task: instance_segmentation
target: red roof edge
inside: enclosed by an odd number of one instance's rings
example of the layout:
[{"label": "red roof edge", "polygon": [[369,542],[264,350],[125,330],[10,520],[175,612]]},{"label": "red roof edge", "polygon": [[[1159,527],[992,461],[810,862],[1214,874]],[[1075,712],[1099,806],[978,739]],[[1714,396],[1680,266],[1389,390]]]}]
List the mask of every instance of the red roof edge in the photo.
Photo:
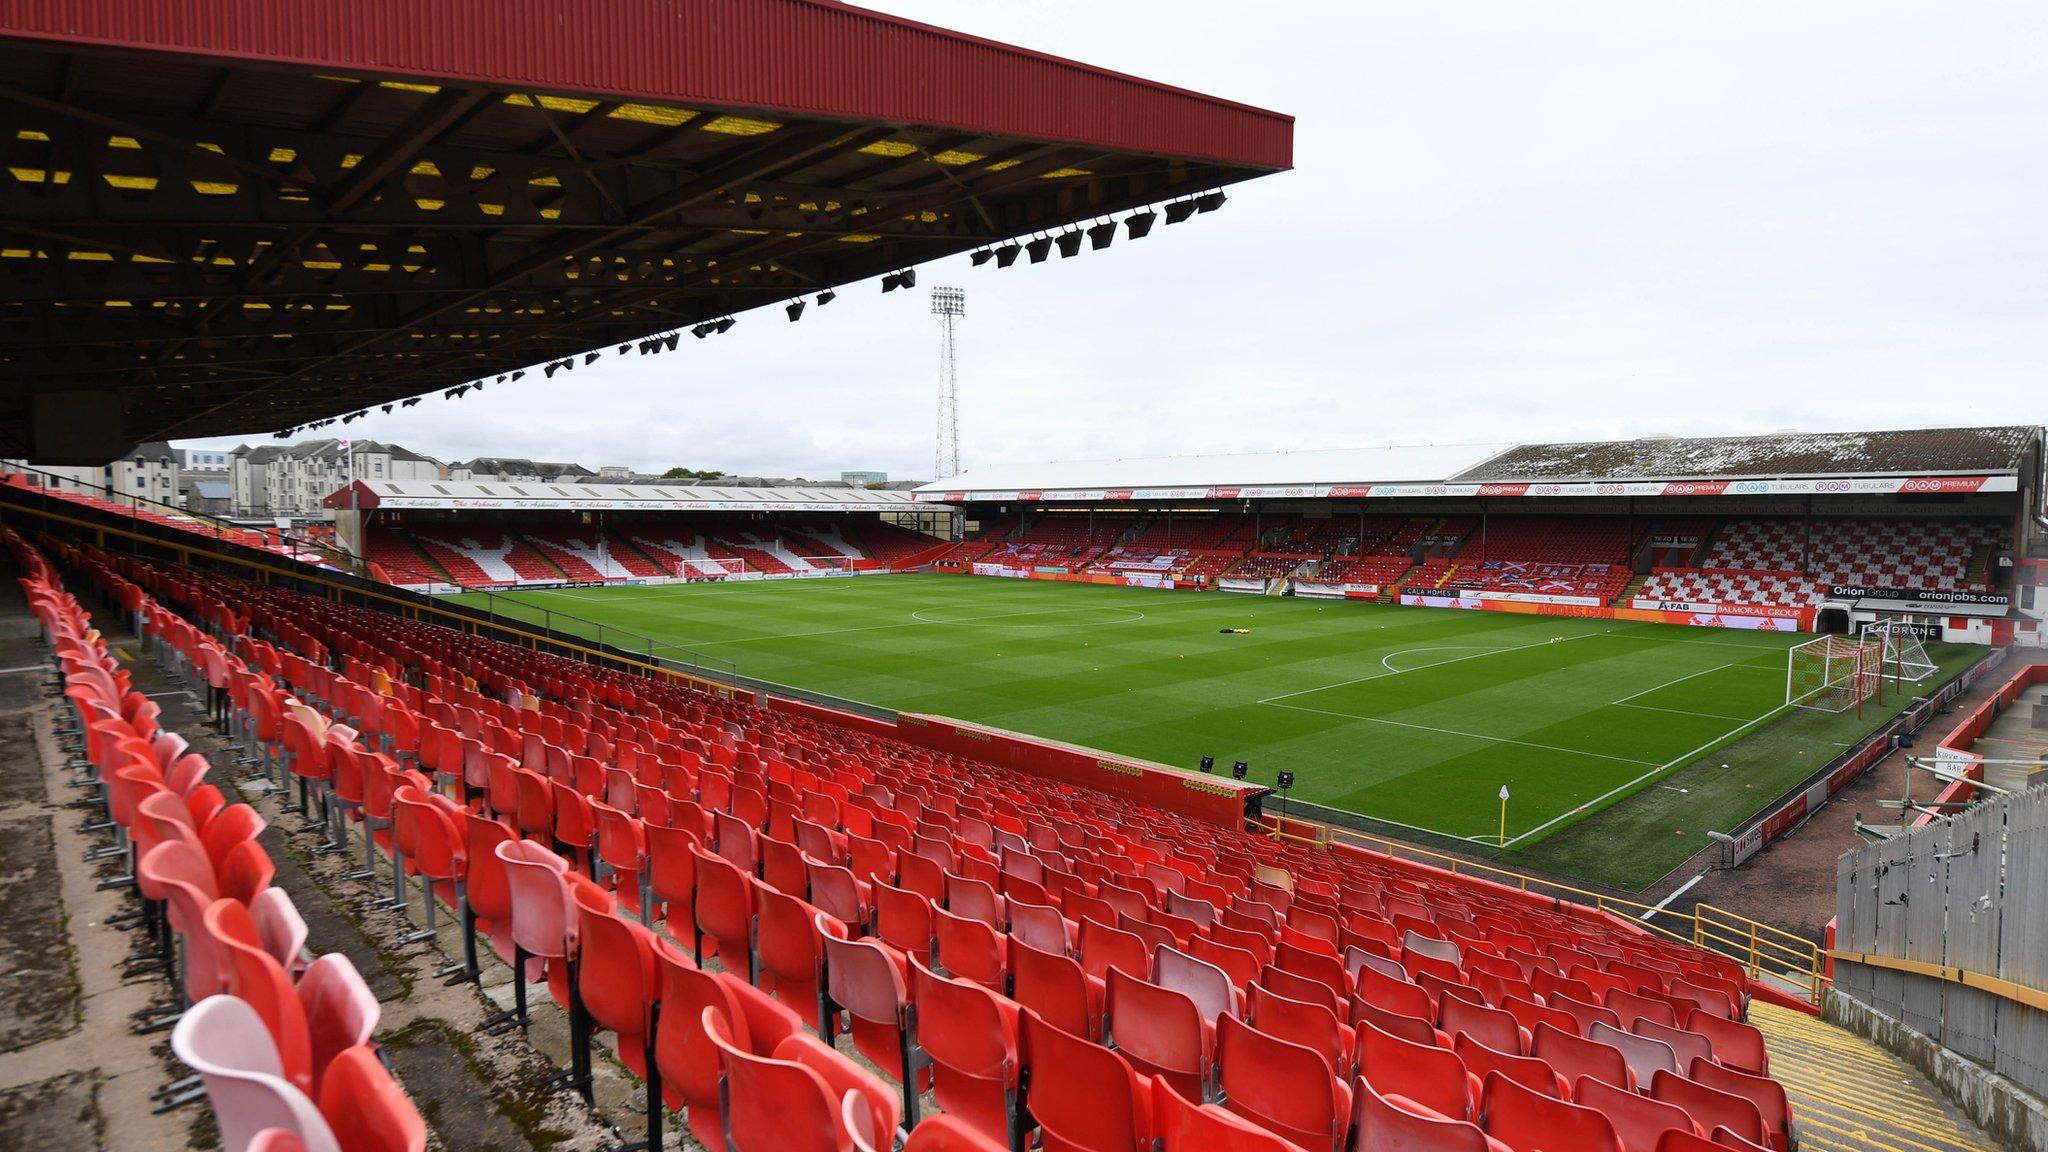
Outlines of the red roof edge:
[{"label": "red roof edge", "polygon": [[1292,167],[1293,119],[1288,116],[842,4],[795,0],[153,0],[15,0],[0,7],[0,37],[267,62],[329,70],[611,96],[700,107],[741,108],[861,122],[929,126],[1271,170]]}]

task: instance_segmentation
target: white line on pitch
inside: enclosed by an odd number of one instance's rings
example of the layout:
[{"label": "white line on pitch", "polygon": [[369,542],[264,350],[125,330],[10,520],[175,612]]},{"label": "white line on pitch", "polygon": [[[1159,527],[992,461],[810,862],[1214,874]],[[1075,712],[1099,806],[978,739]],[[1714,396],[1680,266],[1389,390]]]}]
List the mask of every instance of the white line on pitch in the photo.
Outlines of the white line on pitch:
[{"label": "white line on pitch", "polygon": [[1626,704],[1627,702],[1677,684],[1730,667],[1735,666],[1742,662],[1736,661],[1729,662],[1691,673],[1631,694],[1611,703],[1618,704]]},{"label": "white line on pitch", "polygon": [[[1750,720],[1735,728],[1664,764],[1593,799],[1575,807],[1581,809],[1594,807],[1613,797],[1632,790],[1673,767],[1687,762],[1711,748],[1728,740],[1783,711],[1781,707]],[[1520,842],[1545,830],[1570,817],[1574,813],[1566,812],[1508,841],[1503,847],[1512,847]]]},{"label": "white line on pitch", "polygon": [[1707,873],[1702,872],[1676,889],[1655,905],[1652,909],[1641,914],[1640,919],[1647,921],[1669,906],[1675,900],[1705,879]]},{"label": "white line on pitch", "polygon": [[1387,725],[1467,738],[1490,743],[1510,744],[1574,755],[1598,758],[1646,766],[1655,762],[1505,737],[1494,736],[1407,722],[1283,703],[1272,706],[1320,714],[1360,722]]},{"label": "white line on pitch", "polygon": [[[1574,637],[1568,637],[1563,641],[1544,640],[1526,644],[1489,649],[1472,655],[1434,662],[1413,669],[1391,670],[1260,699],[1254,703],[1281,706],[1277,702],[1300,696],[1334,689],[1381,678],[1441,667],[1472,659],[1547,645],[1556,642],[1566,642],[1600,636],[1607,633],[1587,633]],[[1426,647],[1401,649],[1387,654],[1382,660],[1407,652],[1438,650],[1444,646],[1434,648]]]},{"label": "white line on pitch", "polygon": [[1746,717],[1679,709],[1629,703],[1617,703],[1611,706],[1627,707],[1632,709],[1649,710],[1667,713],[1728,721],[1743,721]]}]

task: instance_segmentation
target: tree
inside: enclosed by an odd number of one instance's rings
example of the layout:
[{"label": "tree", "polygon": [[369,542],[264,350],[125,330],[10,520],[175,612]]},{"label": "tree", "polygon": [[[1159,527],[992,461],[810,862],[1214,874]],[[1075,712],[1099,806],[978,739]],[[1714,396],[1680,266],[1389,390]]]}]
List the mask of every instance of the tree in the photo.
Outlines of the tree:
[{"label": "tree", "polygon": [[695,479],[713,479],[723,474],[715,470],[694,470],[678,466],[670,468],[662,474],[662,479],[674,480]]}]

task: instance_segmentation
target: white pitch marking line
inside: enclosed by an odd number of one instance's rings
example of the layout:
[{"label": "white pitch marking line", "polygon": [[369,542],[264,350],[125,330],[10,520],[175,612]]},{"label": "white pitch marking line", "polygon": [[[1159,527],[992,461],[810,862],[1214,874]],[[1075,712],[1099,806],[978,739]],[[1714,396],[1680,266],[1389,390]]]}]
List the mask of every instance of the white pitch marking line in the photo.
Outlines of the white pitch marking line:
[{"label": "white pitch marking line", "polygon": [[[978,624],[985,621],[1027,616],[1037,616],[1095,610],[1086,607],[1071,606],[994,614],[956,621],[937,621],[916,619],[903,623],[772,634],[690,643],[682,646],[692,649],[724,645],[917,627]],[[1117,611],[1134,613],[1134,616],[1108,620],[1083,621],[1075,627],[1094,627],[1142,621],[1148,617],[1136,610],[1118,607]]]},{"label": "white pitch marking line", "polygon": [[1390,673],[1398,673],[1410,671],[1417,671],[1453,661],[1440,661],[1408,668],[1396,668],[1389,663],[1393,656],[1424,652],[1441,651],[1474,651],[1480,654],[1488,654],[1499,650],[1498,647],[1479,645],[1445,645],[1400,649],[1389,653],[1381,658],[1381,665]]},{"label": "white pitch marking line", "polygon": [[[1274,704],[1294,697],[1330,690],[1385,677],[1440,667],[1486,656],[1527,649],[1552,644],[1552,640],[1546,639],[1527,644],[1487,649],[1470,655],[1435,662],[1412,669],[1391,670],[1315,687],[1281,694],[1257,700],[1256,704]],[[1439,650],[1443,646],[1400,649],[1387,654],[1382,660],[1407,652]],[[1600,636],[1607,633],[1587,633],[1574,637],[1567,637],[1563,642]]]},{"label": "white pitch marking line", "polygon": [[1748,718],[1741,716],[1731,716],[1723,714],[1628,703],[1619,703],[1610,706],[1626,707],[1633,709],[1648,710],[1674,714],[1731,721],[1741,721]]},{"label": "white pitch marking line", "polygon": [[1598,758],[1646,766],[1655,762],[1650,761],[1522,740],[1514,738],[1494,736],[1407,722],[1333,711],[1283,703],[1273,706],[1342,718],[1358,722],[1381,724],[1467,738],[1489,743],[1510,744],[1574,755]]},{"label": "white pitch marking line", "polygon": [[[1613,797],[1632,790],[1677,765],[1688,762],[1696,756],[1783,712],[1784,708],[1780,707],[1754,718],[1682,755],[1585,803],[1575,806],[1577,810],[1593,807]],[[1503,847],[1512,847],[1522,841],[1543,831],[1572,816],[1575,812],[1566,812],[1508,841]]]},{"label": "white pitch marking line", "polygon": [[1742,663],[1738,661],[1731,661],[1724,664],[1700,670],[1636,692],[1612,702],[1614,704],[1620,705],[1671,686]]}]

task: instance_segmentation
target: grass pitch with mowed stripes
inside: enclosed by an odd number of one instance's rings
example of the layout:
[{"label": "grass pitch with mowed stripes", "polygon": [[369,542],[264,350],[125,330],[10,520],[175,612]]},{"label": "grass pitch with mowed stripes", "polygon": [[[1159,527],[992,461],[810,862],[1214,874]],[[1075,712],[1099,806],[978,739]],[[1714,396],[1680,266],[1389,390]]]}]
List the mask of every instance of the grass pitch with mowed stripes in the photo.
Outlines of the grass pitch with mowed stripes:
[{"label": "grass pitch with mowed stripes", "polygon": [[[1806,776],[1879,720],[1783,711],[1788,647],[1811,637],[1494,613],[938,575],[533,591],[492,598],[500,615],[554,613],[553,628],[591,633],[599,623],[734,662],[742,674],[878,706],[948,716],[1192,768],[1202,755],[1250,761],[1252,780],[1271,784],[1280,768],[1297,773],[1293,798],[1364,815],[1404,832],[1457,840],[1462,850],[1499,843],[1501,787],[1511,792],[1503,854],[1521,863],[1631,888],[1646,884]],[[1978,650],[1935,646],[1935,658],[1958,668]]]}]

